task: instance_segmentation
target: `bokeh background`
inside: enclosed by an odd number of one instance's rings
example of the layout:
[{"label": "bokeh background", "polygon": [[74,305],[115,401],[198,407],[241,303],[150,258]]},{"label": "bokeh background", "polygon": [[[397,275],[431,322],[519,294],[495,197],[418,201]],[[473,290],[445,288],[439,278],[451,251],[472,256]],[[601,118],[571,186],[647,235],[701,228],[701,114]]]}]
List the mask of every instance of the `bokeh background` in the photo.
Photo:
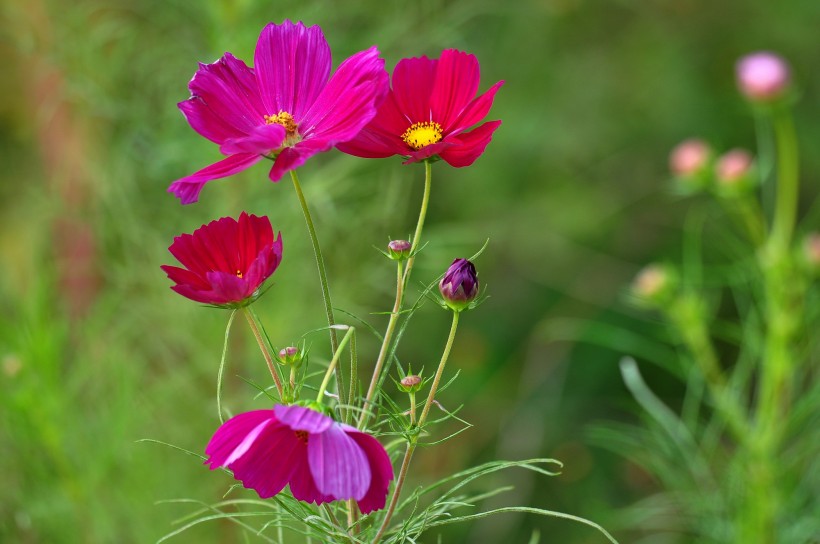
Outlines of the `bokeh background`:
[{"label": "bokeh background", "polygon": [[[268,214],[285,239],[285,257],[271,290],[256,306],[275,345],[288,345],[324,322],[307,234],[290,183],[270,184],[264,165],[207,186],[199,203],[185,207],[165,191],[170,182],[217,159],[216,147],[193,132],[176,108],[199,61],[211,62],[227,50],[249,60],[261,26],[287,18],[322,25],[336,60],[377,43],[391,69],[399,59],[455,47],[477,54],[482,66],[482,90],[504,78],[490,117],[504,120],[487,152],[472,167],[458,170],[436,163],[425,238],[430,242],[416,264],[415,280],[430,282],[457,256],[468,256],[490,240],[477,265],[490,299],[465,316],[451,359],[462,375],[440,400],[476,426],[441,446],[417,454],[412,477],[419,484],[483,460],[552,456],[567,463],[562,476],[542,479],[512,471],[484,485],[515,484],[516,488],[483,507],[518,504],[568,512],[602,523],[623,542],[671,543],[689,541],[675,530],[675,516],[633,507],[657,491],[659,485],[639,464],[591,440],[590,429],[604,421],[636,422],[638,409],[622,384],[617,362],[624,353],[637,356],[648,382],[673,407],[682,394],[675,355],[655,317],[626,304],[624,290],[641,265],[656,260],[678,261],[692,214],[704,221],[722,221],[708,201],[682,198],[671,192],[665,163],[669,148],[685,137],[700,134],[720,149],[755,145],[754,120],[734,87],[733,66],[738,57],[755,49],[775,49],[791,61],[803,98],[796,111],[803,155],[803,210],[810,212],[820,171],[817,50],[818,1],[442,0],[352,2],[219,0],[185,1],[4,0],[0,18],[0,362],[0,541],[9,543],[154,542],[193,507],[160,500],[185,498],[216,502],[230,482],[179,451],[139,439],[159,439],[199,453],[216,426],[215,379],[227,312],[204,308],[172,293],[159,265],[173,262],[166,250],[173,237],[223,215]],[[410,235],[421,198],[423,169],[393,159],[367,161],[332,152],[311,160],[300,172],[326,255],[335,305],[383,329],[392,300],[394,269],[373,247]],[[596,543],[603,539],[587,527],[560,520],[511,515],[443,532],[445,542],[524,542],[538,529],[544,542]],[[251,337],[238,320],[230,347],[226,403],[232,411],[262,406],[243,378],[264,382],[266,370]],[[398,354],[404,362],[432,369],[446,338],[449,316],[429,303],[415,315]],[[236,526],[214,521],[175,538],[176,542],[239,542]],[[364,334],[359,343],[362,364],[375,358],[378,342]],[[317,355],[327,348],[324,335],[312,335]]]}]

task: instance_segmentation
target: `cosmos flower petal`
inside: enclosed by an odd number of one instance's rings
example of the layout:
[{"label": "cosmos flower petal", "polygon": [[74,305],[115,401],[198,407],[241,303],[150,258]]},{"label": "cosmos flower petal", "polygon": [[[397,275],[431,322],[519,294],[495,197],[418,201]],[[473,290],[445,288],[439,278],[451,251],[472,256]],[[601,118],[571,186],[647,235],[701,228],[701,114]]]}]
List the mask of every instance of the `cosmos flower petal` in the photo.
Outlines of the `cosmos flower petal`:
[{"label": "cosmos flower petal", "polygon": [[220,147],[220,152],[226,155],[246,153],[251,153],[259,155],[266,155],[279,148],[285,140],[286,134],[285,128],[281,125],[273,123],[271,124],[266,124],[255,127],[250,134],[225,140]]},{"label": "cosmos flower petal", "polygon": [[374,116],[388,89],[389,79],[384,67],[384,60],[380,58],[378,49],[374,46],[350,57],[343,62],[300,122],[299,130],[304,137],[324,140],[327,150],[337,143],[352,139]]},{"label": "cosmos flower petal", "polygon": [[339,500],[350,499],[363,499],[370,485],[371,475],[367,459],[363,451],[354,440],[347,435],[340,425],[336,424],[329,427],[323,432],[310,435],[308,446],[308,459],[311,471],[320,492],[334,497]]},{"label": "cosmos flower petal", "polygon": [[393,74],[393,91],[398,109],[406,115],[407,121],[404,126],[399,128],[402,132],[413,123],[431,120],[431,107],[430,100],[436,78],[437,66],[438,61],[424,56],[404,59],[397,64]]},{"label": "cosmos flower petal", "polygon": [[[201,108],[197,110],[199,122],[207,119],[212,128],[215,123],[219,122],[236,132],[235,136],[249,132],[256,126],[264,122],[264,111],[253,71],[242,61],[227,52],[223,57],[211,64],[201,64],[189,84],[191,95],[200,99],[207,108],[207,112]],[[179,106],[188,119],[189,111],[182,107],[183,101]],[[201,128],[203,123],[198,123]]]},{"label": "cosmos flower petal", "polygon": [[190,284],[191,286],[195,286],[201,290],[206,290],[210,288],[209,284],[198,274],[179,267],[168,265],[162,265],[160,268],[167,274],[168,278],[178,284]]},{"label": "cosmos flower petal", "polygon": [[282,461],[297,455],[300,449],[305,447],[291,430],[282,425],[272,425],[264,429],[245,454],[239,457],[228,467],[233,471],[235,478],[241,481],[246,488],[253,489],[258,493],[261,498],[269,498],[281,492],[292,476],[294,467],[292,463]]},{"label": "cosmos flower petal", "polygon": [[450,127],[468,104],[476,95],[480,80],[480,70],[478,61],[474,55],[452,49],[447,49],[442,52],[436,71],[436,75],[430,100],[430,107],[432,114],[432,120],[437,122],[443,127]]},{"label": "cosmos flower petal", "polygon": [[320,504],[332,502],[337,499],[333,496],[322,493],[318,488],[313,475],[311,471],[307,453],[307,447],[303,445],[299,453],[290,457],[290,461],[293,465],[293,470],[289,482],[291,492],[296,499],[306,502]]},{"label": "cosmos flower petal", "polygon": [[301,406],[295,405],[283,406],[285,405],[276,405],[274,409],[277,419],[295,431],[305,431],[312,434],[320,433],[325,431],[334,424],[333,419],[316,411]]},{"label": "cosmos flower petal", "polygon": [[302,22],[294,23],[286,19],[281,25],[269,24],[262,30],[255,50],[254,63],[263,103],[269,114],[274,115],[282,111],[289,113],[297,120],[301,119],[304,113],[316,99],[326,84],[330,73],[332,61],[330,49],[319,26],[306,27]]},{"label": "cosmos flower petal", "polygon": [[225,465],[228,459],[250,433],[261,424],[271,421],[271,410],[257,410],[239,414],[228,420],[218,429],[205,448],[205,452],[209,457],[205,463],[213,470]]},{"label": "cosmos flower petal", "polygon": [[405,153],[407,147],[400,136],[408,126],[408,121],[398,109],[393,92],[389,92],[379,108],[377,113],[373,120],[350,141],[340,143],[336,146],[342,152],[356,156],[367,158],[382,158],[397,154]]},{"label": "cosmos flower petal", "polygon": [[365,453],[371,473],[371,482],[367,492],[364,497],[358,500],[359,509],[364,514],[384,508],[390,483],[394,478],[394,473],[391,461],[383,446],[373,437],[356,429],[345,426],[347,433]]},{"label": "cosmos flower petal", "polygon": [[441,158],[454,167],[465,167],[471,165],[484,151],[492,139],[493,132],[501,125],[501,120],[484,123],[472,131],[462,133],[453,137],[452,140],[456,145],[451,146],[440,153]]},{"label": "cosmos flower petal", "polygon": [[230,138],[236,138],[244,135],[244,131],[232,125],[214,112],[206,102],[200,96],[195,96],[177,104],[179,108],[190,125],[196,132],[215,143],[220,144]]},{"label": "cosmos flower petal", "polygon": [[251,289],[248,282],[234,274],[218,271],[214,271],[206,273],[206,278],[212,286],[213,291],[219,293],[223,300],[218,301],[219,304],[223,304],[228,301],[240,301],[247,298],[253,294],[254,289]]},{"label": "cosmos flower petal", "polygon": [[499,81],[487,91],[475,99],[466,107],[455,121],[449,126],[442,127],[444,131],[451,134],[456,134],[476,124],[486,116],[492,106],[495,94],[505,81]]},{"label": "cosmos flower petal", "polygon": [[262,155],[242,153],[230,156],[218,162],[204,168],[190,175],[175,181],[169,186],[168,191],[178,197],[182,204],[189,204],[197,201],[200,193],[205,184],[212,180],[226,177],[244,170],[262,159]]}]

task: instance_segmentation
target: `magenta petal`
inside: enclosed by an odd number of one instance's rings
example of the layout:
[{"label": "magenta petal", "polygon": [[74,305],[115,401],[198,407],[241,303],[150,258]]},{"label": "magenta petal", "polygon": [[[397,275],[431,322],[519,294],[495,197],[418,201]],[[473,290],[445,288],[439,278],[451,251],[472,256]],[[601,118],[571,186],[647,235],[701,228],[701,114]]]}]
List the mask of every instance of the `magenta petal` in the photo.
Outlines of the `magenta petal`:
[{"label": "magenta petal", "polygon": [[270,426],[263,430],[247,452],[237,458],[229,467],[233,472],[235,478],[241,481],[246,488],[254,489],[262,499],[268,498],[277,494],[285,487],[293,474],[294,468],[293,459],[300,455],[304,458],[304,453],[300,453],[304,446],[291,430],[284,426]]},{"label": "magenta petal", "polygon": [[213,470],[220,467],[225,466],[227,460],[248,435],[261,424],[273,420],[274,415],[272,410],[257,410],[239,414],[231,418],[220,426],[209,442],[205,449],[205,453],[209,458],[204,462]]},{"label": "magenta petal", "polygon": [[[240,133],[250,132],[254,127],[264,122],[264,112],[254,72],[230,53],[226,54],[213,64],[201,64],[189,84],[191,96],[200,97],[210,112],[207,116],[212,122],[217,119]],[[205,115],[203,111],[198,112]]]},{"label": "magenta petal", "polygon": [[259,154],[236,154],[204,168],[191,175],[175,181],[170,185],[168,192],[172,193],[180,199],[182,204],[189,204],[197,201],[200,193],[205,184],[211,180],[218,179],[232,175],[245,169],[262,159]]},{"label": "magenta petal", "polygon": [[438,62],[430,103],[433,119],[443,126],[451,126],[467,105],[476,95],[480,79],[480,70],[478,61],[474,55],[451,49],[443,51]]},{"label": "magenta petal", "polygon": [[305,111],[315,100],[328,80],[332,62],[330,49],[319,26],[307,28],[300,22],[295,24],[286,19],[281,25],[269,24],[262,30],[255,50],[254,63],[262,100],[269,114],[275,115],[281,111],[289,113],[297,120],[301,119]]},{"label": "magenta petal", "polygon": [[419,58],[409,58],[400,60],[394,69],[392,85],[398,109],[408,117],[408,123],[401,129],[401,133],[413,123],[431,120],[431,106],[430,102],[436,76],[438,61],[423,56]]},{"label": "magenta petal", "polygon": [[487,114],[492,106],[494,97],[497,91],[505,82],[502,80],[493,85],[489,90],[478,97],[469,104],[452,124],[453,125],[443,127],[444,132],[448,134],[457,133],[472,126],[482,120]]},{"label": "magenta petal", "polygon": [[338,143],[337,148],[342,152],[356,156],[367,158],[382,158],[397,154],[405,154],[409,146],[400,137],[409,126],[409,122],[399,110],[395,100],[394,93],[389,92],[379,108],[377,113],[373,120],[350,141]]},{"label": "magenta petal", "polygon": [[310,435],[308,443],[308,459],[312,475],[320,492],[330,495],[339,500],[350,499],[358,500],[364,497],[370,485],[371,477],[370,469],[365,454],[355,441],[347,435],[340,425],[334,424],[323,432]]},{"label": "magenta petal", "polygon": [[206,274],[207,280],[211,283],[213,291],[217,299],[223,299],[219,302],[238,301],[246,299],[254,292],[250,289],[248,281],[234,274],[218,271],[213,271]]},{"label": "magenta petal", "polygon": [[408,155],[408,159],[402,163],[404,164],[408,164],[421,161],[437,155],[441,155],[442,152],[453,145],[448,139],[437,143],[426,146],[416,151],[404,151]]},{"label": "magenta petal", "polygon": [[384,508],[390,483],[394,478],[394,473],[391,461],[384,447],[375,438],[352,428],[347,430],[348,434],[362,449],[366,455],[372,476],[369,488],[364,497],[358,501],[359,510],[364,514]]},{"label": "magenta petal", "polygon": [[195,96],[177,104],[179,108],[190,125],[196,132],[215,143],[220,144],[227,139],[242,136],[245,132],[236,126],[231,125],[215,113],[205,102],[201,97]]},{"label": "magenta petal", "polygon": [[266,155],[280,147],[284,141],[286,134],[286,129],[281,125],[273,123],[256,126],[250,134],[228,139],[220,146],[220,152],[227,155],[245,153],[254,153],[260,155]]},{"label": "magenta petal", "polygon": [[450,138],[453,145],[440,153],[440,157],[453,167],[463,167],[471,165],[484,151],[486,147],[492,139],[493,132],[501,125],[501,120],[484,123],[472,131],[466,132]]},{"label": "magenta petal", "polygon": [[317,505],[335,501],[335,497],[321,493],[316,485],[314,478],[311,472],[307,456],[306,446],[302,445],[302,447],[295,455],[291,456],[291,462],[293,466],[293,471],[289,480],[290,490],[294,497],[301,501],[318,504]]},{"label": "magenta petal", "polygon": [[306,431],[313,434],[323,432],[333,425],[334,421],[329,417],[316,411],[297,405],[276,405],[273,409],[276,415],[277,419],[295,431]]},{"label": "magenta petal", "polygon": [[322,150],[323,145],[320,141],[317,145],[310,141],[304,141],[291,148],[285,148],[278,154],[269,173],[269,179],[274,182],[278,182],[285,173],[289,171],[297,168],[303,164],[311,157]]}]

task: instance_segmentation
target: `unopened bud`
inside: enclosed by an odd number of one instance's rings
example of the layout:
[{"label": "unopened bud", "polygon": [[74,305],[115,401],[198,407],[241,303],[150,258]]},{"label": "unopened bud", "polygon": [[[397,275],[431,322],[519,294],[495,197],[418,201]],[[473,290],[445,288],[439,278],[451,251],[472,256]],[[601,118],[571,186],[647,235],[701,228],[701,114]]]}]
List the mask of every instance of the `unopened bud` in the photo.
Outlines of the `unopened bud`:
[{"label": "unopened bud", "polygon": [[302,357],[300,350],[296,347],[292,346],[287,347],[283,348],[279,351],[279,359],[282,364],[289,366],[297,366],[301,363]]},{"label": "unopened bud", "polygon": [[803,249],[804,260],[815,274],[820,273],[820,233],[816,232],[813,232],[808,234],[804,240]]},{"label": "unopened bud", "polygon": [[420,389],[422,382],[422,378],[417,375],[408,375],[399,382],[401,391],[409,393],[418,391]]},{"label": "unopened bud", "polygon": [[637,300],[644,302],[656,303],[660,303],[666,300],[674,287],[674,273],[669,267],[659,264],[652,264],[643,268],[634,279],[630,290]]},{"label": "unopened bud", "polygon": [[388,254],[391,259],[396,260],[403,260],[409,257],[412,246],[411,243],[405,240],[391,240],[388,245]]},{"label": "unopened bud", "polygon": [[724,193],[735,194],[742,192],[753,185],[753,176],[754,160],[752,156],[748,151],[739,148],[730,150],[719,158],[715,167],[715,173],[719,190]]},{"label": "unopened bud", "polygon": [[686,139],[671,150],[669,158],[669,168],[675,177],[681,189],[688,193],[700,191],[708,185],[710,180],[710,166],[713,154],[709,145],[701,139]]},{"label": "unopened bud", "polygon": [[783,97],[790,86],[790,71],[788,65],[782,57],[771,52],[762,51],[750,54],[740,59],[736,66],[736,74],[739,89],[746,98],[754,102],[771,102]]},{"label": "unopened bud", "polygon": [[477,297],[479,290],[479,282],[475,268],[472,262],[466,259],[458,258],[453,261],[441,281],[439,287],[440,292],[447,306],[457,312],[469,307],[470,303]]}]

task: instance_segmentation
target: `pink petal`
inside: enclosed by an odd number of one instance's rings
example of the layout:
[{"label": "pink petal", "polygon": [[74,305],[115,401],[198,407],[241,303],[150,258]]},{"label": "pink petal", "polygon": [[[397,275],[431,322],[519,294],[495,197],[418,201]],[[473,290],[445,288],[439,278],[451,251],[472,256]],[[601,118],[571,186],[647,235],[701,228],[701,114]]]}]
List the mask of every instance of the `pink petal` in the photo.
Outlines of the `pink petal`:
[{"label": "pink petal", "polygon": [[263,158],[257,154],[236,154],[204,168],[189,176],[180,179],[173,182],[167,191],[179,197],[182,204],[189,204],[197,201],[200,193],[205,184],[211,180],[223,178],[244,170]]},{"label": "pink petal", "polygon": [[171,285],[171,289],[182,296],[194,301],[206,304],[220,305],[226,302],[220,297],[215,294],[210,288],[206,289],[199,289],[187,284]]},{"label": "pink petal", "polygon": [[188,122],[195,131],[206,138],[218,144],[220,144],[227,139],[241,136],[245,133],[239,128],[231,125],[215,113],[201,97],[195,96],[177,104],[179,108]]},{"label": "pink petal", "polygon": [[498,82],[487,91],[475,99],[465,108],[461,114],[452,124],[452,126],[444,126],[443,130],[445,134],[457,133],[472,126],[482,120],[487,114],[492,106],[494,97],[497,91],[504,83],[504,80]]},{"label": "pink petal", "polygon": [[211,284],[216,299],[221,299],[220,303],[239,302],[249,297],[255,289],[250,287],[245,279],[241,278],[234,274],[218,271],[206,273],[206,277]]},{"label": "pink petal", "polygon": [[299,131],[306,139],[319,140],[323,142],[322,152],[336,144],[353,138],[376,114],[378,105],[383,99],[388,89],[388,76],[384,68],[384,61],[379,56],[378,49],[374,46],[367,50],[359,52],[344,61],[300,122]]},{"label": "pink petal", "polygon": [[210,285],[205,281],[203,277],[189,270],[180,268],[175,266],[163,265],[160,268],[167,274],[168,278],[177,284],[189,285],[197,289],[209,289]]},{"label": "pink petal", "polygon": [[332,62],[330,49],[319,26],[306,27],[300,22],[295,24],[286,19],[281,25],[269,24],[262,30],[256,47],[254,59],[256,74],[264,106],[269,114],[276,114],[282,111],[289,113],[297,120],[301,119],[304,113],[315,100],[328,80]]},{"label": "pink petal", "polygon": [[334,421],[329,417],[311,409],[296,405],[276,405],[273,409],[276,415],[277,419],[295,431],[306,431],[309,433],[319,433],[323,432],[333,425]]},{"label": "pink petal", "polygon": [[376,439],[369,435],[352,428],[346,429],[348,435],[361,447],[365,454],[370,467],[372,476],[369,488],[364,497],[358,501],[359,510],[364,514],[384,508],[390,483],[394,478],[394,473],[391,461],[385,449]]},{"label": "pink petal", "polygon": [[474,55],[451,49],[443,51],[439,60],[436,72],[436,76],[430,100],[430,108],[432,112],[432,119],[443,126],[451,126],[467,105],[476,95],[480,79],[480,70],[478,61]]},{"label": "pink petal", "polygon": [[303,443],[291,430],[282,425],[268,426],[259,436],[247,452],[236,459],[229,467],[233,472],[235,478],[241,481],[246,488],[253,489],[264,499],[275,495],[283,489],[290,479],[294,471],[295,460],[305,455]]},{"label": "pink petal", "polygon": [[339,500],[350,499],[363,499],[370,485],[371,477],[370,467],[363,451],[354,440],[347,435],[340,425],[334,424],[321,433],[315,434],[311,433],[308,440],[308,459],[312,475],[320,492],[324,494],[330,495]]},{"label": "pink petal", "polygon": [[254,429],[263,423],[273,421],[274,414],[272,410],[257,410],[239,414],[231,418],[220,426],[205,448],[205,452],[209,457],[205,462],[212,470],[224,466],[231,454]]},{"label": "pink petal", "polygon": [[[264,110],[253,71],[230,53],[226,54],[213,64],[201,64],[189,84],[191,95],[200,98],[209,112],[197,106],[197,126],[192,123],[193,128],[199,132],[198,126],[204,128],[206,119],[209,130],[215,128],[218,122],[234,131],[236,135],[250,132],[254,127],[264,123]],[[187,118],[187,111],[180,106]],[[209,137],[206,133],[200,132],[204,136]],[[210,136],[217,136],[212,132]]]},{"label": "pink petal", "polygon": [[311,141],[304,141],[299,143],[294,147],[283,149],[277,156],[269,173],[269,179],[274,182],[279,181],[284,174],[289,171],[297,168],[306,162],[309,158],[323,150],[324,145],[321,141],[315,144]]},{"label": "pink petal", "polygon": [[266,155],[282,146],[282,144],[286,136],[286,129],[281,125],[274,123],[270,124],[263,124],[255,127],[250,134],[228,139],[224,141],[220,147],[220,152],[227,155],[245,153],[254,153],[260,155]]},{"label": "pink petal", "polygon": [[392,86],[398,108],[408,120],[405,129],[413,123],[433,120],[431,116],[431,95],[434,89],[438,61],[423,56],[419,58],[409,58],[400,60],[393,72]]},{"label": "pink petal", "polygon": [[447,140],[426,146],[416,151],[413,151],[409,149],[404,153],[408,155],[408,159],[402,163],[407,164],[418,162],[441,154],[446,149],[453,145],[450,141]]},{"label": "pink petal", "polygon": [[408,127],[409,123],[399,110],[396,104],[394,93],[390,92],[382,103],[373,119],[351,141],[338,143],[337,148],[342,152],[356,156],[367,158],[382,158],[397,154],[404,154],[407,150],[407,145],[400,137]]},{"label": "pink petal", "polygon": [[440,153],[440,157],[453,167],[463,167],[471,165],[484,151],[486,147],[492,139],[493,132],[501,125],[501,120],[488,122],[469,132],[462,133],[451,138],[453,145]]},{"label": "pink petal", "polygon": [[306,502],[313,503],[318,505],[336,500],[335,497],[321,493],[317,487],[311,471],[307,457],[307,446],[303,445],[298,454],[291,456],[291,462],[293,466],[293,471],[289,480],[290,490],[295,499]]}]

